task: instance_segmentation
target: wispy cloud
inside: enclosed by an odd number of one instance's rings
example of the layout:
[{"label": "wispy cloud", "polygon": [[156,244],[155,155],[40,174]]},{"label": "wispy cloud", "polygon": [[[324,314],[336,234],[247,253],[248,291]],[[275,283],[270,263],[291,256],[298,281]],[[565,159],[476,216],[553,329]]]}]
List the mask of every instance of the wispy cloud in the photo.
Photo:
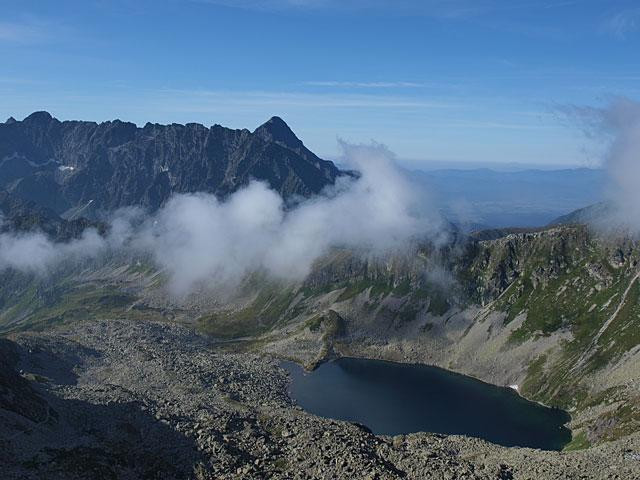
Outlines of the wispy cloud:
[{"label": "wispy cloud", "polygon": [[558,111],[566,116],[568,122],[572,122],[580,128],[586,136],[600,147],[599,156],[609,178],[608,199],[615,207],[611,215],[607,215],[606,224],[601,221],[599,226],[629,227],[636,232],[640,232],[640,191],[637,186],[640,182],[640,164],[637,159],[640,148],[640,102],[627,97],[611,97],[604,106],[591,106],[569,105],[564,106]]},{"label": "wispy cloud", "polygon": [[555,125],[549,124],[537,124],[531,123],[527,124],[523,123],[509,123],[477,120],[479,121],[466,121],[446,123],[439,122],[440,128],[463,129],[500,130],[552,130],[556,129]]},{"label": "wispy cloud", "polygon": [[301,9],[310,9],[321,8],[331,6],[334,2],[330,0],[189,0],[198,3],[206,3],[228,7],[257,10],[278,10],[294,8]]},{"label": "wispy cloud", "polygon": [[6,22],[0,22],[0,42],[13,43],[34,43],[42,41],[48,38],[48,33],[46,29],[43,25],[34,23]]},{"label": "wispy cloud", "polygon": [[27,78],[6,76],[0,76],[0,84],[11,85],[23,86],[44,85],[45,83],[44,81]]},{"label": "wispy cloud", "polygon": [[330,9],[336,11],[361,11],[365,10],[376,11],[391,11],[395,13],[417,13],[436,16],[459,17],[477,13],[487,4],[491,3],[495,0],[424,0],[420,1],[406,0],[396,0],[392,2],[383,0],[246,0],[190,0],[196,2],[213,4],[228,7],[259,10],[323,10]]},{"label": "wispy cloud", "polygon": [[640,8],[634,8],[621,11],[607,19],[603,26],[603,30],[619,38],[623,38],[629,34],[639,29],[640,29]]},{"label": "wispy cloud", "polygon": [[342,81],[309,81],[304,83],[305,85],[312,86],[324,87],[347,88],[379,88],[383,89],[394,88],[417,88],[426,87],[427,85],[423,83],[397,81],[389,82],[364,82]]},{"label": "wispy cloud", "polygon": [[550,0],[546,2],[538,2],[530,0],[512,0],[508,2],[501,0],[348,0],[189,0],[195,2],[212,4],[237,8],[260,10],[322,10],[330,9],[336,11],[382,11],[393,14],[406,15],[421,15],[443,19],[466,19],[486,15],[492,15],[498,12],[507,12],[521,10],[545,10],[572,6],[583,0]]},{"label": "wispy cloud", "polygon": [[177,105],[182,104],[191,110],[194,108],[207,109],[212,107],[217,108],[222,104],[240,106],[273,105],[278,106],[325,108],[412,108],[447,109],[461,106],[460,102],[449,102],[445,100],[393,95],[373,95],[349,93],[335,93],[329,94],[294,92],[246,91],[188,90],[163,89],[153,94],[170,101],[177,101]]}]

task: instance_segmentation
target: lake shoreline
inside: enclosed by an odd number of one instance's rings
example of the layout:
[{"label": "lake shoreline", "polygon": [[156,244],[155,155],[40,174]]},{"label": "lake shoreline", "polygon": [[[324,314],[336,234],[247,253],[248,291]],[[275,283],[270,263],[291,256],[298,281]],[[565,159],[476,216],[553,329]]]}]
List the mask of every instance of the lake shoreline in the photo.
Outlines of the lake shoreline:
[{"label": "lake shoreline", "polygon": [[[435,366],[356,357],[342,357],[321,363],[312,372],[295,362],[282,362],[281,367],[288,371],[290,377],[289,394],[296,403],[311,413],[329,418],[351,421],[363,424],[377,434],[386,435],[406,434],[423,431],[437,433],[467,435],[509,447],[516,446],[540,448],[550,450],[560,450],[571,441],[571,431],[565,426],[571,419],[569,413],[560,409],[545,406],[530,401],[508,386],[496,386],[479,379]],[[434,398],[438,401],[429,408],[440,408],[439,416],[448,414],[452,404],[459,403],[458,410],[448,421],[454,422],[450,425],[437,418],[434,424],[422,423],[419,417],[420,405],[411,405],[411,396],[407,393],[401,400],[404,404],[404,410],[412,408],[417,417],[413,419],[401,415],[394,420],[405,426],[399,428],[380,416],[379,411],[385,404],[389,409],[389,415],[396,413],[389,406],[400,400],[391,397],[404,388],[397,378],[386,378],[383,372],[392,372],[393,376],[405,377],[413,383],[411,387],[422,394],[421,400]],[[309,393],[300,390],[301,383],[312,389],[316,376],[344,366],[354,369],[373,368],[373,372],[359,371],[369,383],[363,382],[362,378],[355,379],[359,386],[368,390],[368,396],[362,396],[359,391],[350,390],[349,380],[340,372],[323,382],[319,391],[324,397],[323,404],[318,404]],[[468,405],[484,405],[487,410],[503,408],[504,412],[494,411],[496,423],[487,423],[486,415],[468,416]],[[506,414],[511,415],[515,424],[521,424],[528,415],[539,419],[529,425],[529,430],[504,424]],[[343,396],[335,404],[336,411],[332,412],[330,392],[338,392],[341,387]],[[372,405],[376,402],[381,403],[372,407],[376,418],[366,420],[367,401]],[[358,410],[345,409],[344,405],[353,401],[358,402]],[[461,398],[470,395],[473,399],[467,405]],[[380,382],[389,382],[388,389],[380,388]],[[452,399],[444,398],[442,391],[450,392]],[[443,391],[433,390],[433,381]],[[540,427],[548,424],[549,429],[545,431]]]}]

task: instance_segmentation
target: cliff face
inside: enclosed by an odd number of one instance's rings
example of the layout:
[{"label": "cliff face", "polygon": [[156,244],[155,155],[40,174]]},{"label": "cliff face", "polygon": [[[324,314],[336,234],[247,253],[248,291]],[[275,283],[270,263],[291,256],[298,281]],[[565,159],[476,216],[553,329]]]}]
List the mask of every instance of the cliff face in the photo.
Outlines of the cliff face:
[{"label": "cliff face", "polygon": [[254,131],[228,129],[215,124],[211,129],[196,123],[163,125],[147,123],[143,128],[118,120],[101,123],[78,121],[59,121],[46,112],[37,112],[20,121],[11,121],[0,125],[0,187],[20,197],[48,207],[60,214],[74,208],[81,208],[90,204],[93,210],[110,210],[127,205],[140,205],[156,210],[172,193],[209,192],[223,198],[254,179],[265,181],[285,198],[312,195],[333,182],[340,172],[332,162],[322,160],[304,146],[281,118],[274,117]]}]

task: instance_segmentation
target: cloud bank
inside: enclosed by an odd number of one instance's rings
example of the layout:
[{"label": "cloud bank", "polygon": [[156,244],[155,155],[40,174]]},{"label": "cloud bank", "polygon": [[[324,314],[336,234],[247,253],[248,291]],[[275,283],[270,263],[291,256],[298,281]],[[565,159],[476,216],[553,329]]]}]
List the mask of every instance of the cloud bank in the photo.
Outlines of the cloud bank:
[{"label": "cloud bank", "polygon": [[141,250],[151,252],[155,261],[170,273],[170,288],[177,293],[185,293],[197,285],[214,283],[235,284],[250,272],[261,269],[278,278],[299,279],[308,274],[314,261],[333,247],[338,246],[379,254],[407,247],[417,237],[441,238],[442,226],[439,216],[433,211],[425,208],[420,195],[396,167],[391,153],[382,145],[358,146],[342,144],[347,166],[362,173],[358,179],[341,178],[336,185],[320,196],[303,202],[288,211],[280,196],[263,183],[253,182],[222,203],[209,194],[178,195],[171,199],[163,209],[149,221],[133,243]]},{"label": "cloud bank", "polygon": [[67,242],[55,242],[42,232],[15,232],[7,228],[7,223],[0,212],[0,267],[0,271],[10,268],[28,273],[41,274],[46,274],[63,262],[76,262],[94,258],[106,252],[121,249],[135,236],[134,223],[139,222],[142,212],[138,209],[125,208],[119,211],[111,218],[109,232],[106,236],[101,236],[95,228],[88,228],[77,238]]},{"label": "cloud bank", "polygon": [[151,216],[143,217],[136,208],[120,211],[112,218],[109,236],[103,238],[89,230],[79,239],[66,244],[53,243],[41,234],[0,234],[0,269],[9,267],[29,271],[41,271],[69,258],[84,258],[115,249],[123,249],[134,253],[149,255],[168,274],[170,291],[180,296],[203,286],[236,285],[250,272],[262,270],[275,277],[286,279],[301,279],[308,274],[314,262],[332,247],[347,247],[364,253],[381,255],[409,247],[415,240],[428,238],[436,242],[444,241],[446,235],[441,218],[429,203],[396,166],[393,155],[383,145],[343,145],[345,167],[361,172],[359,178],[341,177],[334,186],[318,196],[288,207],[279,195],[263,183],[255,181],[221,202],[212,194],[200,193],[176,195],[162,208]]},{"label": "cloud bank", "polygon": [[93,228],[84,232],[80,238],[67,243],[52,242],[47,236],[41,233],[6,233],[0,234],[0,270],[10,268],[33,273],[43,273],[66,259],[77,260],[93,256],[105,246],[105,240]]}]

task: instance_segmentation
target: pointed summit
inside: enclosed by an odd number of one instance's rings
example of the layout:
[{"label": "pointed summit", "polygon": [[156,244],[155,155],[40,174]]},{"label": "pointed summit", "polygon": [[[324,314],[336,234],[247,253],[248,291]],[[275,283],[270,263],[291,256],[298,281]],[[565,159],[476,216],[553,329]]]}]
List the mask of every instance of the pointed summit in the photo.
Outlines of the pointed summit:
[{"label": "pointed summit", "polygon": [[23,122],[30,123],[36,123],[40,124],[47,123],[54,118],[48,112],[44,111],[38,111],[34,112],[24,119]]},{"label": "pointed summit", "polygon": [[269,120],[254,131],[254,134],[266,141],[272,141],[292,149],[298,149],[303,147],[303,143],[297,137],[284,120],[277,116],[274,116]]},{"label": "pointed summit", "polygon": [[5,124],[12,124],[17,122],[16,119],[12,116],[10,116],[5,122]]}]

